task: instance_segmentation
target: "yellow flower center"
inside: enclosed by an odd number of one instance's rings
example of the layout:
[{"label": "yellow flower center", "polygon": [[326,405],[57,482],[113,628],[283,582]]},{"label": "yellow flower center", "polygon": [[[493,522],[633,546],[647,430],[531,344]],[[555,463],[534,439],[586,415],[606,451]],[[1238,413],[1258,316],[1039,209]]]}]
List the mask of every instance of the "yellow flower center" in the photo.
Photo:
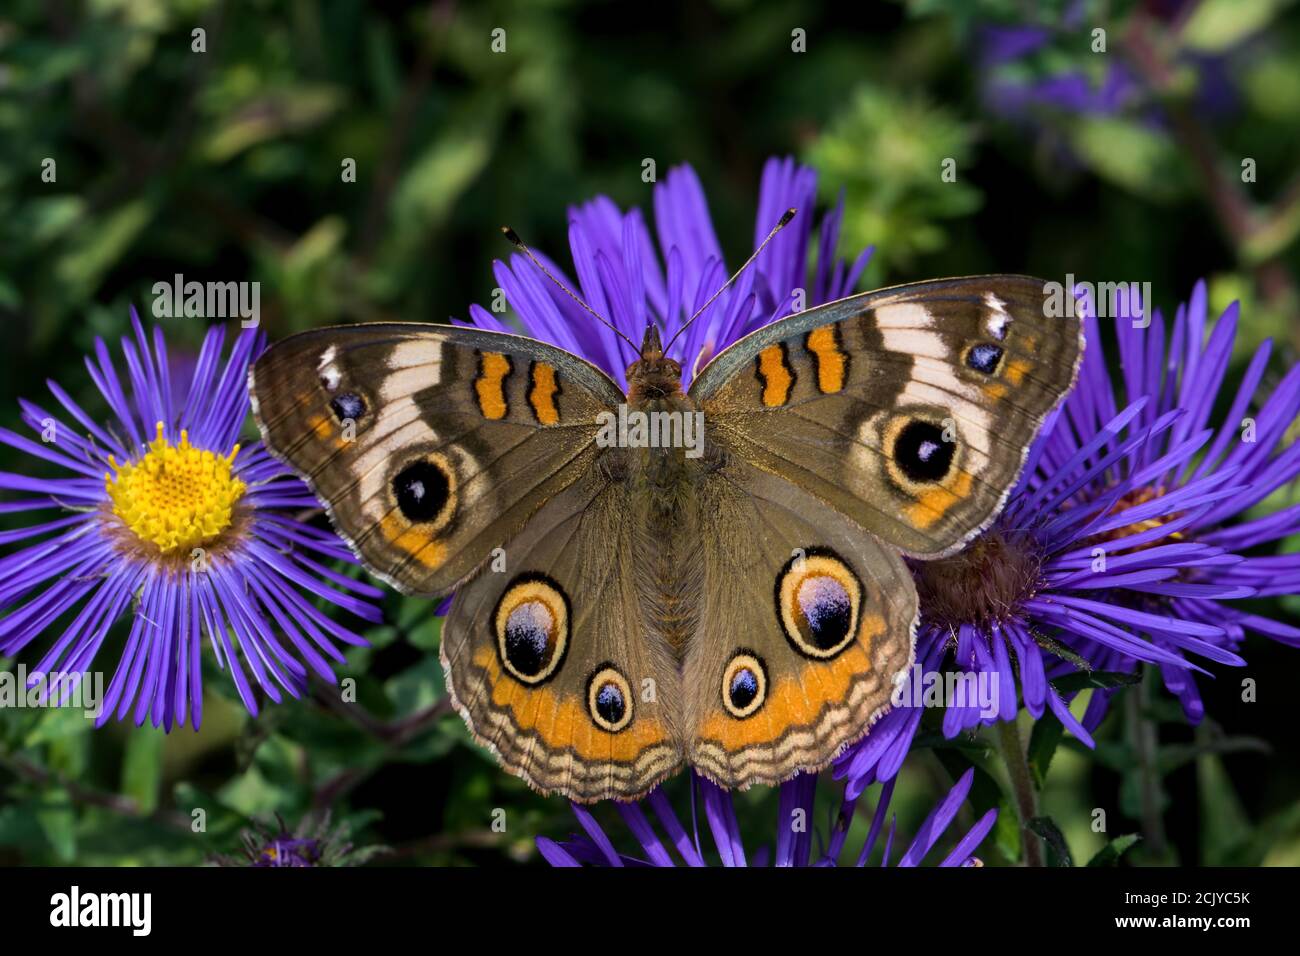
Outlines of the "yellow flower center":
[{"label": "yellow flower center", "polygon": [[120,465],[110,456],[115,475],[105,474],[106,489],[112,503],[112,511],[140,540],[154,544],[163,554],[194,548],[212,540],[232,525],[235,505],[247,489],[245,483],[232,475],[232,463],[239,449],[237,444],[226,457],[190,445],[186,431],[182,431],[180,443],[172,446],[163,435],[163,423],[158,422],[156,437],[141,460]]},{"label": "yellow flower center", "polygon": [[[1164,526],[1180,516],[1180,512],[1137,521],[1125,526],[1093,536],[1089,541],[1099,544],[1120,539]],[[1166,493],[1164,488],[1146,486],[1134,489],[1118,500],[1112,512],[1117,514],[1161,497]],[[1146,544],[1119,550],[1118,554],[1141,550],[1166,543],[1170,540],[1181,541],[1184,537],[1181,532],[1175,532],[1164,538],[1159,538]]]}]

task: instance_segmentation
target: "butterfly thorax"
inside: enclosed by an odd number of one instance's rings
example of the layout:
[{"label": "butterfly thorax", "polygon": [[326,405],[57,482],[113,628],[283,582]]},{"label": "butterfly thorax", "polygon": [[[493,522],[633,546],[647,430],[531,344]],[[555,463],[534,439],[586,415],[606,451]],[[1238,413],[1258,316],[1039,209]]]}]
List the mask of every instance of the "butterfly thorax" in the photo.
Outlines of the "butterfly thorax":
[{"label": "butterfly thorax", "polygon": [[674,429],[683,425],[685,441],[663,441],[626,448],[627,478],[639,515],[641,560],[638,564],[638,586],[652,626],[678,654],[695,626],[702,569],[699,565],[698,486],[705,472],[715,466],[716,450],[706,442],[699,405],[682,390],[680,364],[664,355],[657,329],[648,327],[638,360],[627,368],[627,405],[629,413],[640,413],[659,423],[661,437],[681,437]]},{"label": "butterfly thorax", "polygon": [[658,330],[655,326],[649,324],[643,340],[640,359],[629,366],[627,370],[629,408],[650,410],[642,407],[647,403],[682,397],[680,364],[664,355]]}]

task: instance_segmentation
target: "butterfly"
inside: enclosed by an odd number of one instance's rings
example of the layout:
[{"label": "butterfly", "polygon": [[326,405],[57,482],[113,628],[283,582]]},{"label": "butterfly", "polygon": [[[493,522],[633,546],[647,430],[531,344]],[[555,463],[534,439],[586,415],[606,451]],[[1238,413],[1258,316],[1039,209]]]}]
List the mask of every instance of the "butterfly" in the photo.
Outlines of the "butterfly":
[{"label": "butterfly", "polygon": [[728,789],[775,783],[822,768],[884,713],[913,662],[918,597],[905,558],[934,559],[958,551],[993,520],[1018,476],[1040,424],[1074,383],[1082,348],[1081,326],[1074,316],[1053,317],[1043,280],[996,275],[922,282],[849,297],[795,314],[756,330],[710,359],[683,391],[681,370],[651,324],[628,372],[626,393],[602,370],[569,352],[526,336],[433,324],[368,324],[304,331],[269,348],[249,373],[255,415],[269,450],[305,478],[365,567],[403,593],[436,597],[456,592],[442,631],[440,654],[451,699],[476,740],[534,788],[582,802],[638,798],[686,765]]}]

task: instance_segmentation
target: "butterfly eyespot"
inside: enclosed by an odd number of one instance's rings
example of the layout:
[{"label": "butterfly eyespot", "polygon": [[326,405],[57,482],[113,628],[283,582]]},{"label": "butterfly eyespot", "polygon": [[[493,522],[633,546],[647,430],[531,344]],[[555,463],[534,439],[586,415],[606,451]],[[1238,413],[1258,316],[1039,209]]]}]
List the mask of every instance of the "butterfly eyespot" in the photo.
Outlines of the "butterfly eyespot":
[{"label": "butterfly eyespot", "polygon": [[629,681],[611,664],[607,663],[600,666],[588,680],[587,695],[589,713],[596,726],[610,733],[616,733],[624,729],[632,721],[633,699]]},{"label": "butterfly eyespot", "polygon": [[757,712],[765,702],[767,691],[767,678],[766,667],[760,658],[745,649],[740,649],[724,669],[721,688],[724,709],[732,716],[739,719],[747,718]]},{"label": "butterfly eyespot", "polygon": [[337,420],[341,422],[348,420],[357,421],[366,412],[367,406],[365,400],[359,395],[353,392],[347,392],[331,399],[330,407]]},{"label": "butterfly eyespot", "polygon": [[556,583],[543,575],[525,575],[513,581],[500,598],[492,616],[498,654],[503,668],[516,679],[529,686],[541,685],[555,675],[562,664],[567,651],[570,614],[568,599]]},{"label": "butterfly eyespot", "polygon": [[827,660],[836,656],[851,644],[857,636],[863,586],[857,576],[842,558],[826,548],[807,548],[802,558],[792,558],[777,576],[775,591],[776,613],[787,639],[799,654],[816,659]]},{"label": "butterfly eyespot", "polygon": [[446,459],[440,455],[430,455],[407,464],[392,479],[392,492],[398,508],[409,522],[433,525],[432,530],[438,530],[450,520],[456,501],[456,483],[454,473]]},{"label": "butterfly eyespot", "polygon": [[930,485],[940,482],[948,475],[953,463],[957,443],[946,436],[943,429],[935,423],[919,418],[899,418],[886,429],[887,463],[890,475],[896,484],[909,491],[913,485]]},{"label": "butterfly eyespot", "polygon": [[991,376],[997,372],[1001,364],[1005,351],[1001,346],[990,343],[976,343],[968,348],[963,363],[969,368],[982,374]]}]

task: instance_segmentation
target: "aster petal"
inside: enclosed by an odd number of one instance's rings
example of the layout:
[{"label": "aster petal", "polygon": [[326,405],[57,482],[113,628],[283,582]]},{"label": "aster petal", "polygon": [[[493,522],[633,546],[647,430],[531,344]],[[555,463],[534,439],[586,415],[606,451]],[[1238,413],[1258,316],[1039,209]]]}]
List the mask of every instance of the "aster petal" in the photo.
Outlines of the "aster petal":
[{"label": "aster petal", "polygon": [[615,801],[615,806],[625,823],[647,853],[652,864],[656,866],[669,867],[674,865],[673,860],[655,832],[638,804],[619,801]]},{"label": "aster petal", "polygon": [[691,867],[702,867],[706,864],[699,850],[697,841],[693,841],[682,826],[662,789],[657,787],[647,798],[656,816],[684,861]]},{"label": "aster petal", "polygon": [[588,810],[580,804],[571,803],[571,808],[587,835],[595,844],[603,855],[610,866],[623,867],[623,861],[614,849],[608,837]]}]

